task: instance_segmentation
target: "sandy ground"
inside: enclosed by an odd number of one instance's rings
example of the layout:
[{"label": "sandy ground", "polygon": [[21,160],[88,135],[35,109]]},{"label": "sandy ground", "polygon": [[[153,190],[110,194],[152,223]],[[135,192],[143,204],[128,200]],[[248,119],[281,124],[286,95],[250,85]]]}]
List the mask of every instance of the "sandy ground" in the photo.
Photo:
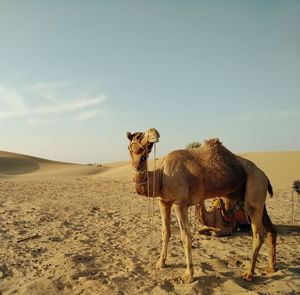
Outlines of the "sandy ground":
[{"label": "sandy ground", "polygon": [[[107,164],[102,167],[69,164],[49,161],[37,158],[4,152],[0,152],[0,294],[50,295],[55,294],[71,295],[84,294],[254,294],[299,294],[300,286],[300,206],[299,199],[295,194],[293,203],[290,185],[293,180],[300,178],[300,152],[249,153],[242,155],[253,161],[268,174],[274,189],[275,196],[267,200],[268,211],[278,231],[277,272],[270,275],[263,275],[263,268],[267,265],[268,249],[265,242],[262,247],[257,265],[255,280],[251,283],[245,282],[239,277],[244,271],[248,262],[251,248],[251,236],[247,233],[237,233],[229,237],[217,237],[201,236],[195,231],[193,237],[193,259],[195,267],[195,282],[188,285],[178,285],[173,279],[184,273],[185,261],[177,223],[173,213],[172,220],[172,236],[169,249],[168,268],[154,271],[151,265],[158,257],[161,246],[160,231],[161,224],[157,202],[137,195],[134,191],[131,181],[131,170],[128,162]],[[292,206],[294,202],[294,224],[292,224]],[[194,217],[191,213],[190,221],[194,224]],[[151,212],[154,206],[153,219]]]}]

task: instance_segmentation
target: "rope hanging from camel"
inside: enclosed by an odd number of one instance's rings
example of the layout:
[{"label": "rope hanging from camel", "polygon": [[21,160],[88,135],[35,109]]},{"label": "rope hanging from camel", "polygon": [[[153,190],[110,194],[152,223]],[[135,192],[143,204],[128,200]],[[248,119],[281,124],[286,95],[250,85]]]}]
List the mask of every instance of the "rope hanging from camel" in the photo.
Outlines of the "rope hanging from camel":
[{"label": "rope hanging from camel", "polygon": [[[150,236],[150,253],[149,258],[150,256],[150,265],[151,265],[158,280],[160,280],[160,278],[158,275],[154,265],[153,250],[153,233],[154,213],[154,201],[155,197],[151,198],[149,175],[148,164],[148,159],[147,161],[147,178],[148,182],[147,185],[148,205],[149,226]],[[154,152],[153,167],[153,178],[152,189],[153,197],[155,194],[155,185],[156,185],[155,181],[156,177],[156,143],[154,143],[154,147],[153,152]]]},{"label": "rope hanging from camel", "polygon": [[[152,243],[153,239],[152,234],[153,230],[152,229],[153,223],[152,225],[153,212],[151,212],[151,208],[150,191],[150,186],[149,175],[148,162],[148,158],[147,160],[146,166],[147,174],[147,182],[146,180],[147,185],[147,189],[148,205],[148,212],[149,224],[149,228],[150,246],[150,266],[153,262],[152,251]],[[146,152],[148,156],[148,147],[145,148],[147,149]]]}]

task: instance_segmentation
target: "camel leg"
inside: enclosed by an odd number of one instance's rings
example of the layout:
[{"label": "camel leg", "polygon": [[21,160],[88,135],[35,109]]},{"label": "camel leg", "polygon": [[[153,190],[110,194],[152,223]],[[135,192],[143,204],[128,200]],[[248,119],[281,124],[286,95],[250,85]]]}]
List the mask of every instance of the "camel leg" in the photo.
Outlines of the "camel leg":
[{"label": "camel leg", "polygon": [[162,223],[162,248],[159,260],[157,261],[156,266],[158,268],[162,268],[166,267],[165,261],[166,261],[168,245],[171,234],[170,222],[171,210],[172,204],[166,202],[160,199],[159,203],[161,215]]},{"label": "camel leg", "polygon": [[246,212],[250,218],[251,222],[253,243],[253,250],[252,257],[250,261],[248,269],[244,274],[242,278],[247,281],[252,281],[256,262],[259,251],[263,242],[264,237],[263,232],[263,227],[265,227],[269,233],[269,237],[273,239],[272,243],[270,253],[272,257],[270,265],[274,266],[275,260],[275,254],[273,256],[273,250],[275,252],[275,239],[274,235],[275,231],[270,220],[267,217],[265,209],[265,203],[267,192],[271,192],[270,184],[268,179],[264,173],[259,169],[255,169],[248,172],[245,197],[245,208]]},{"label": "camel leg", "polygon": [[262,218],[262,214],[258,214],[257,210],[253,216],[251,216],[251,221],[253,245],[253,250],[252,257],[250,261],[248,269],[242,276],[242,278],[246,281],[252,281],[256,262],[259,251],[263,242],[263,234],[262,221],[261,223]]},{"label": "camel leg", "polygon": [[187,267],[184,275],[180,278],[179,279],[180,282],[185,283],[191,283],[193,280],[193,276],[194,272],[192,260],[192,254],[191,250],[192,248],[191,235],[189,226],[188,215],[188,208],[187,206],[175,204],[175,210],[179,225],[181,232],[181,239],[184,247],[185,255],[186,255]]},{"label": "camel leg", "polygon": [[266,207],[264,207],[262,222],[263,222],[263,225],[267,233],[267,237],[269,244],[269,264],[265,271],[268,273],[272,273],[276,271],[275,264],[276,266],[276,244],[277,234],[275,229],[267,213]]}]

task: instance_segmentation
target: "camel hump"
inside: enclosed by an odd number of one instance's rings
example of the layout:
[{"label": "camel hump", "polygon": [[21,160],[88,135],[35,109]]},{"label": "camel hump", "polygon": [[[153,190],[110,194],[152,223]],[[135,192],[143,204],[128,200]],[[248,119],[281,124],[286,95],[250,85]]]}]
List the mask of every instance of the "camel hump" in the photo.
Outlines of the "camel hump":
[{"label": "camel hump", "polygon": [[218,188],[218,192],[220,191],[224,192],[225,191],[231,192],[245,182],[247,177],[246,172],[244,168],[240,162],[238,157],[227,149],[221,142],[218,138],[211,138],[213,139],[206,140],[195,153],[195,157],[199,166],[201,166],[201,170],[204,171],[204,177],[210,185],[206,185],[206,195],[216,195],[216,188]]},{"label": "camel hump", "polygon": [[211,138],[213,139],[209,139],[204,141],[204,145],[212,147],[213,146],[220,145],[223,143],[218,139],[220,138]]}]

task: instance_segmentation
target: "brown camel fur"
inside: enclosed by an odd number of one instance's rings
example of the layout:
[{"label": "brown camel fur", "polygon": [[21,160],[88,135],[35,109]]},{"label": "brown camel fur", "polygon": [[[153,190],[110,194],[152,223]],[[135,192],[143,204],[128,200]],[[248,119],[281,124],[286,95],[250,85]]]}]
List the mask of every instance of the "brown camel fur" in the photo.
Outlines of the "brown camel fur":
[{"label": "brown camel fur", "polygon": [[[243,202],[239,202],[233,199],[223,197],[223,198],[216,198],[209,208],[206,210],[205,201],[195,206],[195,214],[196,218],[200,224],[201,228],[199,230],[199,234],[207,234],[209,233],[213,236],[221,236],[232,235],[234,231],[238,230],[239,231],[243,229],[247,228],[248,222],[249,220],[245,214]],[[243,195],[241,195],[241,199],[245,199]]]},{"label": "brown camel fur", "polygon": [[220,208],[214,206],[206,210],[205,203],[204,201],[203,203],[196,205],[195,209],[195,213],[196,217],[201,224],[202,226],[199,231],[199,233],[203,233],[210,232],[212,236],[221,236],[232,235],[234,230],[234,226],[231,224],[226,224],[223,219]]},{"label": "brown camel fur", "polygon": [[272,195],[272,188],[266,175],[250,161],[235,155],[225,148],[218,139],[207,140],[198,148],[187,150],[179,150],[169,153],[163,160],[159,168],[152,172],[148,172],[147,165],[147,159],[154,143],[159,141],[159,133],[153,127],[145,132],[127,133],[127,137],[130,142],[128,147],[134,175],[133,180],[138,194],[148,197],[159,197],[162,220],[162,251],[156,266],[160,268],[166,266],[167,249],[171,233],[170,226],[170,219],[171,207],[174,205],[181,232],[181,237],[185,252],[187,267],[185,273],[179,280],[184,283],[192,282],[194,273],[191,248],[191,236],[188,218],[188,206],[199,204],[206,199],[224,196],[237,200],[241,194],[236,192],[244,190],[245,209],[251,220],[253,239],[253,251],[248,270],[241,276],[247,281],[252,281],[256,260],[263,241],[263,227],[267,231],[268,239],[270,243],[270,258],[267,272],[275,272],[275,264],[276,232],[266,211],[265,202],[267,191]]}]

